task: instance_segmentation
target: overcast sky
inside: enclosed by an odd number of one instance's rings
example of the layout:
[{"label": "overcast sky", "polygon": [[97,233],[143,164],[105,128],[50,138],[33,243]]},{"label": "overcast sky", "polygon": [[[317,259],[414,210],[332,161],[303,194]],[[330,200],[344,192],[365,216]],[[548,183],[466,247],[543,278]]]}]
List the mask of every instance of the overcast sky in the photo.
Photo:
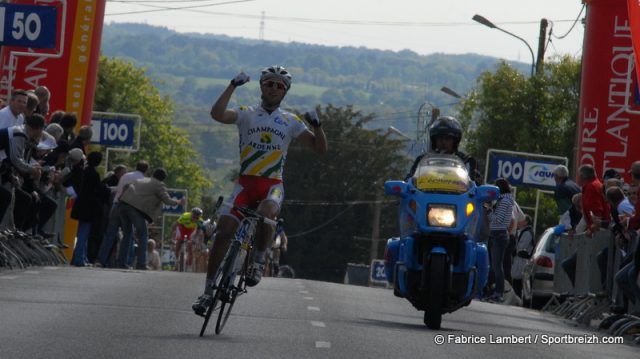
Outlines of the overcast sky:
[{"label": "overcast sky", "polygon": [[[409,49],[420,54],[443,53],[453,54],[476,53],[530,63],[531,55],[525,44],[519,40],[495,29],[490,29],[471,20],[474,14],[480,14],[502,28],[523,38],[537,54],[540,19],[545,18],[552,22],[553,30],[552,42],[547,46],[546,57],[564,53],[580,57],[584,32],[583,26],[579,21],[566,37],[559,39],[569,31],[582,8],[581,0],[393,0],[218,0],[108,0],[107,4],[105,22],[137,22],[164,26],[176,31],[221,34],[256,39],[260,38],[261,18],[264,11],[263,39],[270,40],[339,46],[351,46],[393,50]],[[156,10],[168,7],[185,9]]]}]

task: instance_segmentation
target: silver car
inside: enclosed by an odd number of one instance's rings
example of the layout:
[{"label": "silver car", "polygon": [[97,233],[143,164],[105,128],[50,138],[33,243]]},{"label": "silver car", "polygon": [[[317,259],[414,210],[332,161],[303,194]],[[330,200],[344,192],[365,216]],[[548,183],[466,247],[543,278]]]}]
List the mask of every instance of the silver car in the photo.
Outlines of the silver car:
[{"label": "silver car", "polygon": [[555,255],[556,248],[560,237],[554,233],[554,227],[545,230],[538,240],[534,251],[532,257],[526,265],[523,271],[523,281],[522,296],[523,306],[536,308],[540,308],[546,304],[553,294],[554,288],[554,277]]}]

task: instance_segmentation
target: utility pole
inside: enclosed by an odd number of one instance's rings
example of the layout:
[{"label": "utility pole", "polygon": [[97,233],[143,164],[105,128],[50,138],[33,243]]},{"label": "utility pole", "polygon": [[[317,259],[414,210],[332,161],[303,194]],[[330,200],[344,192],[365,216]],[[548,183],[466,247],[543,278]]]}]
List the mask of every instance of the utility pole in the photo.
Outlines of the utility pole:
[{"label": "utility pole", "polygon": [[382,197],[379,189],[376,189],[377,194],[373,211],[372,230],[370,252],[370,257],[369,266],[373,261],[373,260],[377,259],[378,253],[379,232],[381,212],[381,205]]},{"label": "utility pole", "polygon": [[546,40],[546,33],[548,25],[548,20],[543,18],[540,22],[539,42],[538,47],[536,66],[536,74],[541,73],[544,61],[545,46]]}]

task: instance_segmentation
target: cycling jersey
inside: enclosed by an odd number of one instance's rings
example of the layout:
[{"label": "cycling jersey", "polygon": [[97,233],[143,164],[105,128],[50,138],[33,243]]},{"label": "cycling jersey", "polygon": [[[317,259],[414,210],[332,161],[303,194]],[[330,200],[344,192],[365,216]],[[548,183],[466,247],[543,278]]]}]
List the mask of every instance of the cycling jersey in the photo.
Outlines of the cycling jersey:
[{"label": "cycling jersey", "polygon": [[178,225],[176,229],[176,239],[180,241],[184,240],[186,235],[187,240],[195,230],[202,224],[202,220],[193,221],[191,212],[185,212],[179,217],[177,221]]},{"label": "cycling jersey", "polygon": [[296,115],[278,108],[270,114],[260,106],[240,106],[235,109],[237,116],[236,124],[239,130],[240,170],[240,175],[256,176],[282,180],[283,169],[289,144],[293,138],[297,137],[307,129],[305,123]]}]

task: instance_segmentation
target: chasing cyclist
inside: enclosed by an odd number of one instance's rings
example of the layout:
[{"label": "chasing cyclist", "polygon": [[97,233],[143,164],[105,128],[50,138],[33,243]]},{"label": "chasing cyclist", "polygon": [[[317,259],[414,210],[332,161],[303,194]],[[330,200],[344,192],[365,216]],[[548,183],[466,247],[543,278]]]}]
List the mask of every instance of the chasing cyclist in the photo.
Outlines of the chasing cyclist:
[{"label": "chasing cyclist", "polygon": [[[318,153],[325,153],[328,149],[326,137],[316,111],[307,112],[304,117],[311,126],[311,131],[300,118],[294,114],[281,109],[280,105],[291,86],[292,76],[283,66],[271,66],[262,70],[260,79],[261,103],[255,106],[241,106],[231,109],[226,108],[235,89],[249,81],[249,76],[242,72],[235,77],[213,105],[210,114],[215,121],[225,124],[235,124],[239,130],[240,174],[230,199],[234,206],[256,208],[259,213],[274,220],[279,212],[284,198],[283,171],[288,148],[292,139],[297,138],[308,147]],[[203,314],[211,303],[215,276],[242,216],[229,208],[225,208],[221,214],[215,239],[210,253],[204,294],[199,297],[192,307],[196,314]],[[270,225],[262,224],[257,227],[256,246],[252,252],[251,263],[248,270],[246,282],[248,286],[255,286],[261,279],[264,270],[265,254],[274,230]]]},{"label": "chasing cyclist", "polygon": [[[183,267],[183,255],[187,255],[186,267],[190,267],[193,255],[193,250],[191,240],[192,235],[198,228],[202,226],[202,222],[201,218],[203,213],[202,209],[195,207],[189,212],[184,212],[171,226],[170,233],[174,233],[176,261],[176,271],[186,271]],[[187,242],[184,253],[182,255],[183,246],[185,246],[185,242]]]}]

